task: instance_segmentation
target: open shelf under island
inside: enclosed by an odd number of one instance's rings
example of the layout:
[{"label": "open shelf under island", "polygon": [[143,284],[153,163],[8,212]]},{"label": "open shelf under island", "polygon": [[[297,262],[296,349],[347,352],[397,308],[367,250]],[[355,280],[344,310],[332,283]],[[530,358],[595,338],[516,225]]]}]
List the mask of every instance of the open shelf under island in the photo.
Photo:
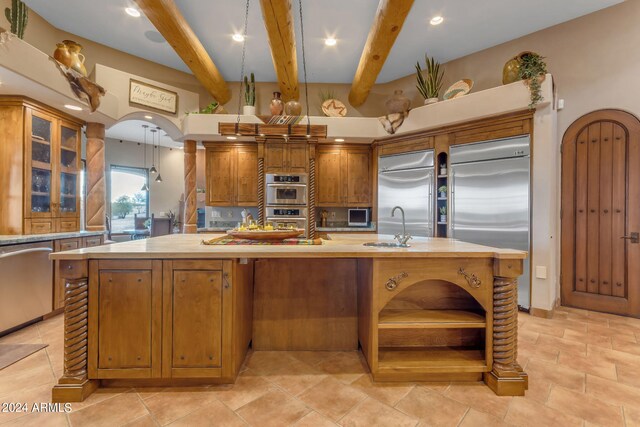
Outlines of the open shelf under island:
[{"label": "open shelf under island", "polygon": [[524,252],[480,246],[448,239],[415,238],[409,248],[364,247],[363,243],[385,237],[374,235],[333,235],[321,245],[257,245],[209,246],[200,244],[204,235],[180,234],[57,253],[50,256],[59,262],[65,282],[65,372],[53,390],[53,402],[82,401],[99,386],[173,386],[234,382],[250,346],[255,350],[362,350],[375,381],[484,381],[497,395],[524,395],[528,379],[517,362],[517,278],[522,272]]}]

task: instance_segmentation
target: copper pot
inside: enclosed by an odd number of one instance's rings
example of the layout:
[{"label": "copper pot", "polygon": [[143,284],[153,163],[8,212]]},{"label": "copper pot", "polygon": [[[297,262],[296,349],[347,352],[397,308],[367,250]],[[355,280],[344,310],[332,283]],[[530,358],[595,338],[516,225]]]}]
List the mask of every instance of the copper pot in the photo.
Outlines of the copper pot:
[{"label": "copper pot", "polygon": [[270,102],[269,108],[272,115],[281,115],[284,109],[284,104],[281,98],[281,93],[279,92],[273,92],[273,98]]},{"label": "copper pot", "polygon": [[54,52],[53,57],[60,63],[69,68],[71,68],[72,60],[70,53],[66,44],[62,43],[56,43],[57,48]]},{"label": "copper pot", "polygon": [[302,107],[300,103],[296,100],[289,100],[285,105],[285,113],[290,116],[300,116],[302,111]]},{"label": "copper pot", "polygon": [[508,60],[505,64],[503,68],[503,72],[502,81],[503,84],[509,84],[520,80],[519,76],[520,62],[523,56],[535,53],[530,51],[525,51],[520,53],[516,56]]}]

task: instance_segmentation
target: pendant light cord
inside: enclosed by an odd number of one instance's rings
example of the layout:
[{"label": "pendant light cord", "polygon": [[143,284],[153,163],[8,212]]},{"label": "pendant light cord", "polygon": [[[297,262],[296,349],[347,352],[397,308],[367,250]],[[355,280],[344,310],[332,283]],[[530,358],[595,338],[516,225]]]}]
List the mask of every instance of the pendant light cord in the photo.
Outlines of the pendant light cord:
[{"label": "pendant light cord", "polygon": [[247,36],[248,24],[248,18],[249,12],[250,0],[247,0],[245,8],[245,17],[243,35],[243,43],[240,75],[239,82],[238,106],[237,109],[237,118],[235,128],[235,133],[238,134],[239,132],[240,115],[242,106],[242,102],[244,86],[243,82],[244,76],[245,61],[246,49]]},{"label": "pendant light cord", "polygon": [[304,31],[303,17],[302,0],[299,0],[299,15],[300,19],[301,39],[303,70],[304,83],[305,91],[305,104],[307,119],[307,136],[310,137],[310,128],[309,107],[308,86],[307,82],[306,61],[305,54]]}]

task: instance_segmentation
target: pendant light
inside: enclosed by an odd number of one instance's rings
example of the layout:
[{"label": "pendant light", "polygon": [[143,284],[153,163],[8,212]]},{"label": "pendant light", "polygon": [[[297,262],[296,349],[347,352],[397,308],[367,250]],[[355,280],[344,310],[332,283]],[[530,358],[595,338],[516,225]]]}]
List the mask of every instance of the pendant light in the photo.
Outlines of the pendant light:
[{"label": "pendant light", "polygon": [[[160,149],[161,145],[160,144],[160,135],[158,135],[158,155],[157,153],[158,159],[158,174],[155,180],[155,182],[161,183],[163,181],[160,172],[161,166]],[[161,128],[156,128],[159,129]]]},{"label": "pendant light", "polygon": [[306,138],[311,138],[311,129],[309,113],[309,103],[308,88],[307,79],[306,64],[305,51],[304,34],[303,15],[302,4],[302,0],[299,0],[299,15],[300,19],[301,41],[302,52],[303,72],[304,79],[305,97],[305,104],[307,121],[306,134]]},{"label": "pendant light", "polygon": [[[146,170],[146,162],[147,142],[146,144],[147,138],[147,131],[148,125],[142,125],[142,126],[144,130],[144,142],[143,146],[144,152],[144,167]],[[149,191],[149,187],[147,182],[146,180],[141,189],[141,191],[147,192]]]},{"label": "pendant light", "polygon": [[150,132],[152,132],[152,147],[153,145],[152,154],[152,166],[149,171],[152,174],[156,174],[157,170],[155,166],[156,150],[155,139],[156,129],[151,129]]}]

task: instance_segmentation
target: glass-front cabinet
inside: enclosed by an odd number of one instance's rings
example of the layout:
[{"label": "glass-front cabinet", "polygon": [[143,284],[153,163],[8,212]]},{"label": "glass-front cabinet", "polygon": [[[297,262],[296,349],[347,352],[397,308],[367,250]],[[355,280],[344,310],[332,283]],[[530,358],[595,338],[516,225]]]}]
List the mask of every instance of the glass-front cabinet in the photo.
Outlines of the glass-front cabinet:
[{"label": "glass-front cabinet", "polygon": [[25,189],[25,228],[27,233],[73,231],[79,229],[79,198],[80,144],[80,126],[64,119],[33,108],[26,108],[25,113],[26,124]]}]

